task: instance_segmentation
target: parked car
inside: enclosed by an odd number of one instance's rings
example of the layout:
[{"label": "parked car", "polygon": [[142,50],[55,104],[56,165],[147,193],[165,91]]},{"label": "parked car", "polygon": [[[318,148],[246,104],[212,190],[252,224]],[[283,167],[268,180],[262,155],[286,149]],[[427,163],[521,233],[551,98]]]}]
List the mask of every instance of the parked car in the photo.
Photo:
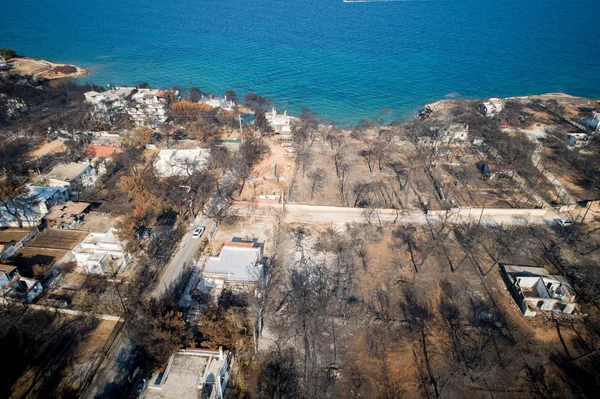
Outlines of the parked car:
[{"label": "parked car", "polygon": [[199,226],[201,227],[196,228],[193,233],[192,237],[195,238],[200,238],[203,234],[205,230],[205,227],[203,226]]},{"label": "parked car", "polygon": [[556,223],[560,226],[563,227],[567,227],[572,225],[573,223],[572,221],[564,219],[558,219]]}]

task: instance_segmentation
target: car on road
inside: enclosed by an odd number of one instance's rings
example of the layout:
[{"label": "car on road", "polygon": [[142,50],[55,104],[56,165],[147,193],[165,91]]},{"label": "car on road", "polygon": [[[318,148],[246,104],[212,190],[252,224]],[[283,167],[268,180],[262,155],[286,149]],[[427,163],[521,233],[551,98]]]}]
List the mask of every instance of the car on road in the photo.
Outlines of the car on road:
[{"label": "car on road", "polygon": [[196,228],[193,233],[192,236],[194,238],[200,238],[203,234],[205,230],[205,227],[203,226],[199,226],[201,227]]},{"label": "car on road", "polygon": [[557,223],[558,226],[563,227],[567,227],[573,225],[573,221],[568,220],[564,219],[557,219],[556,223]]}]

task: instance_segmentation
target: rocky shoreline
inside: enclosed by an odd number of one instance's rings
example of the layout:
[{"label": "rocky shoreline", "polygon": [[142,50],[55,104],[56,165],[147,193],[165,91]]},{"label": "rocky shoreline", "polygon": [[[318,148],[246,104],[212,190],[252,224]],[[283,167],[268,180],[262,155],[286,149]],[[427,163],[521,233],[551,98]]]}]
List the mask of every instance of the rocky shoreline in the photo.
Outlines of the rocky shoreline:
[{"label": "rocky shoreline", "polygon": [[77,78],[88,74],[91,70],[88,68],[82,68],[74,65],[68,64],[57,63],[45,60],[25,57],[20,57],[18,58],[13,58],[7,61],[7,64],[9,68],[6,72],[2,72],[2,74],[15,74],[23,76],[31,76],[37,79],[47,80],[51,80],[69,78]]}]

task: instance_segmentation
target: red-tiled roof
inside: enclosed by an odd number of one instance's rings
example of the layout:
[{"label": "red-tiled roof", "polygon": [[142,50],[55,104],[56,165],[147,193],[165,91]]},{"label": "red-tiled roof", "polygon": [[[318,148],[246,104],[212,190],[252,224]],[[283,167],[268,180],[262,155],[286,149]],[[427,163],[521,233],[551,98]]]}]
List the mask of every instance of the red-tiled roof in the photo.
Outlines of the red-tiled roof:
[{"label": "red-tiled roof", "polygon": [[224,246],[233,247],[251,248],[254,247],[254,243],[252,242],[227,242],[229,243],[225,243]]},{"label": "red-tiled roof", "polygon": [[114,153],[120,150],[118,147],[103,145],[90,145],[87,149],[87,153],[91,158],[95,158],[99,157],[104,158],[111,158]]},{"label": "red-tiled roof", "polygon": [[79,215],[85,211],[90,205],[90,203],[84,202],[76,202],[68,201],[64,204],[56,205],[51,207],[49,213],[45,217],[46,220],[60,220],[69,221],[75,216]]},{"label": "red-tiled roof", "polygon": [[489,168],[492,173],[505,172],[514,172],[514,168],[511,167],[507,165],[493,164],[489,164]]}]

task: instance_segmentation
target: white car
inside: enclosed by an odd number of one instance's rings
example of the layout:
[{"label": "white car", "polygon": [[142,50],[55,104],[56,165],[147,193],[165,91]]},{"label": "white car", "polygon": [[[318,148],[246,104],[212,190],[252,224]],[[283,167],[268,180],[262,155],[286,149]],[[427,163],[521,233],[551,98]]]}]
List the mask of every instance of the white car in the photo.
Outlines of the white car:
[{"label": "white car", "polygon": [[205,230],[205,228],[206,227],[202,226],[195,229],[192,235],[193,238],[200,238],[203,234]]},{"label": "white car", "polygon": [[557,222],[558,225],[562,227],[565,227],[570,226],[574,223],[572,221],[564,219],[558,219]]}]

